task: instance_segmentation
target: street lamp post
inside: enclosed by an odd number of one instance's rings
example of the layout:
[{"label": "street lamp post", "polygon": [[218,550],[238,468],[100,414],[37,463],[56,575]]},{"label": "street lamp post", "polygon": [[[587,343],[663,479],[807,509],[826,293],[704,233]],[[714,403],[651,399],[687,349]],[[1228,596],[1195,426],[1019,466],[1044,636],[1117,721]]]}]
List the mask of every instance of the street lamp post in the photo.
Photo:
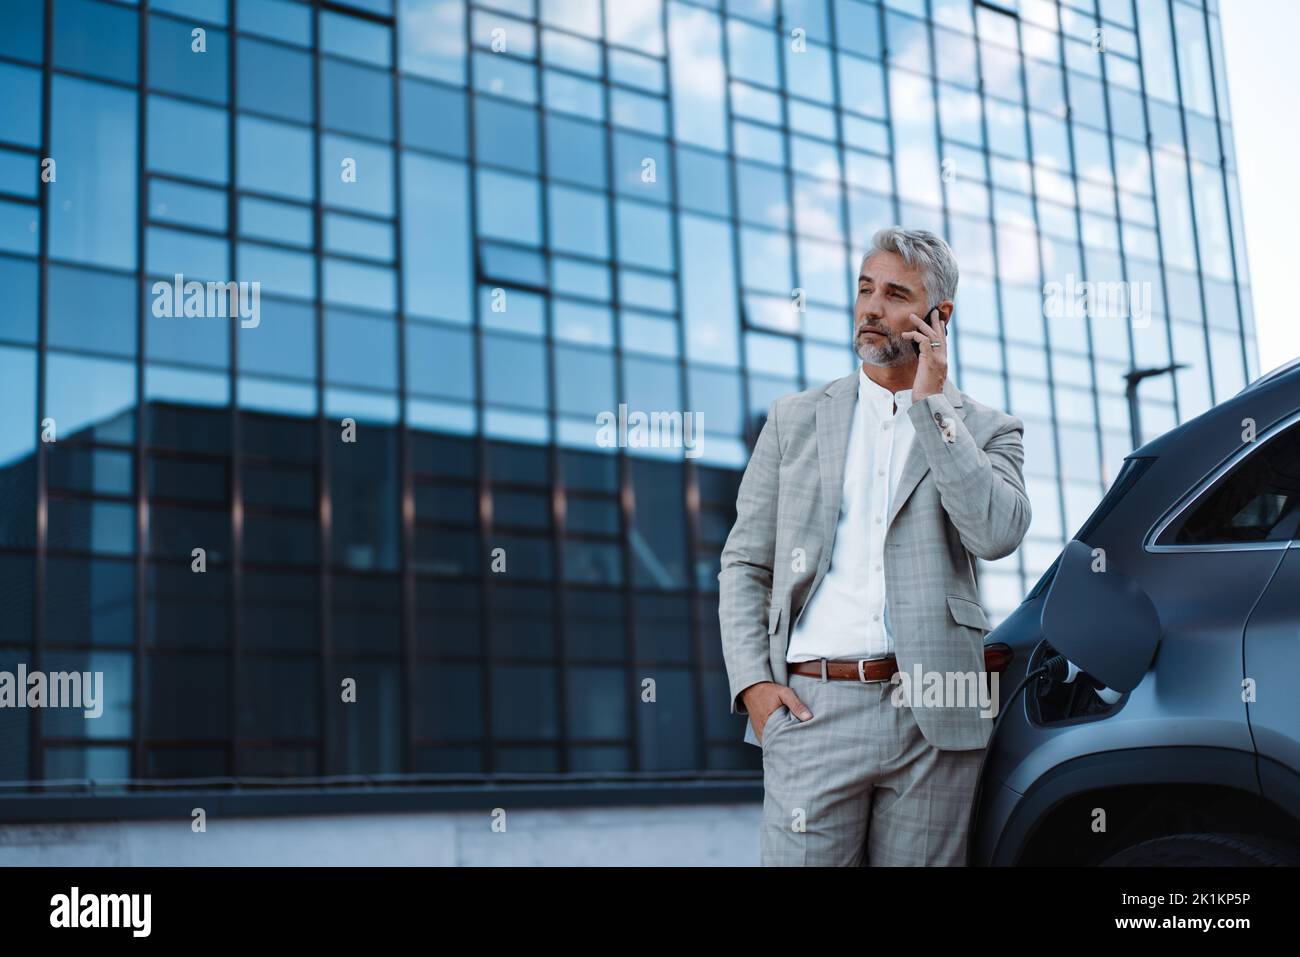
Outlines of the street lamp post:
[{"label": "street lamp post", "polygon": [[1131,370],[1125,374],[1126,388],[1125,392],[1129,408],[1131,439],[1134,450],[1142,444],[1139,407],[1137,399],[1137,387],[1140,381],[1151,376],[1167,374],[1188,366],[1183,363],[1174,363],[1165,367],[1136,369]]}]

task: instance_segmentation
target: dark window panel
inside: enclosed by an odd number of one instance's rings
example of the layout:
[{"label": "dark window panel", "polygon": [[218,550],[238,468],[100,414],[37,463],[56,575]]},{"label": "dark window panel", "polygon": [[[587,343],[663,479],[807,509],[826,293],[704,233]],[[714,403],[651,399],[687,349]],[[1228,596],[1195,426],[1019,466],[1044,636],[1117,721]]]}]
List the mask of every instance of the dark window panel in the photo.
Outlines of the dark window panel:
[{"label": "dark window panel", "polygon": [[488,591],[489,627],[489,649],[493,658],[523,658],[553,660],[556,654],[554,635],[554,594],[549,588],[491,584]]},{"label": "dark window panel", "polygon": [[313,472],[305,468],[247,465],[242,468],[242,492],[245,506],[295,510],[313,512],[317,503],[316,479]]},{"label": "dark window panel", "polygon": [[478,525],[478,489],[472,485],[448,482],[421,482],[415,486],[414,492],[417,522],[435,522],[474,526]]},{"label": "dark window panel", "polygon": [[[565,673],[565,712],[566,734],[573,739],[598,740],[624,740],[630,737],[629,718],[630,702],[641,706],[641,687],[629,688],[626,672],[620,668],[570,666]],[[624,749],[624,761],[622,769],[627,769],[627,756]]]},{"label": "dark window panel", "polygon": [[339,574],[332,577],[333,645],[337,652],[358,652],[370,655],[397,654],[401,648],[401,581],[394,577],[367,577]]},{"label": "dark window panel", "polygon": [[626,659],[624,604],[623,592],[615,590],[566,588],[564,592],[564,656],[566,660],[603,661],[621,662]]},{"label": "dark window panel", "polygon": [[[154,740],[221,741],[229,738],[229,698],[230,658],[220,655],[151,655],[146,656],[144,664],[144,735]],[[184,753],[193,757],[196,765],[208,765],[209,761],[200,757],[205,751],[201,748],[187,748]],[[218,775],[230,774],[223,760],[219,768],[212,766],[210,773]],[[195,701],[203,701],[203,707],[195,707]]]},{"label": "dark window panel", "polygon": [[473,576],[483,573],[483,561],[477,532],[454,529],[419,526],[415,529],[414,558],[415,569],[422,573],[444,576]]},{"label": "dark window panel", "polygon": [[630,459],[636,506],[635,526],[628,533],[631,539],[634,568],[633,580],[638,586],[665,589],[684,588],[687,580],[685,515],[681,469],[679,465]]},{"label": "dark window panel", "polygon": [[[33,602],[35,570],[35,555],[27,552],[0,552],[0,647],[29,646],[33,639]],[[14,670],[0,665],[0,670]]]},{"label": "dark window panel", "polygon": [[275,515],[245,510],[244,531],[244,561],[289,566],[314,565],[319,559],[318,546],[318,519],[313,516]]},{"label": "dark window panel", "polygon": [[612,498],[589,498],[570,495],[565,503],[565,531],[592,534],[616,536],[619,532],[621,524],[621,514],[618,501]]},{"label": "dark window panel", "polygon": [[241,413],[242,452],[246,455],[294,462],[309,463],[314,462],[317,456],[318,427],[315,419],[299,419],[246,411]]},{"label": "dark window panel", "polygon": [[230,541],[230,514],[228,509],[191,508],[155,503],[149,505],[149,551],[152,556],[168,556],[188,565],[194,548],[204,548],[209,565],[231,560]]},{"label": "dark window panel", "polygon": [[645,667],[637,673],[638,685],[643,676],[655,679],[656,699],[654,705],[646,705],[637,712],[638,753],[641,770],[682,770],[700,767],[699,742],[696,730],[698,726],[693,673],[686,670],[672,670],[661,667]]},{"label": "dark window panel", "polygon": [[145,416],[147,441],[151,446],[183,451],[230,454],[230,410],[217,408],[205,408],[154,401],[146,405]]},{"label": "dark window panel", "polygon": [[477,472],[476,457],[476,442],[472,439],[418,432],[411,432],[409,439],[413,473],[465,478],[473,478]]},{"label": "dark window panel", "polygon": [[481,667],[476,664],[440,662],[417,665],[415,673],[415,699],[413,703],[414,732],[418,739],[447,742],[477,742],[484,734],[483,721]]},{"label": "dark window panel", "polygon": [[114,502],[58,499],[52,496],[48,504],[48,546],[53,550],[67,550],[106,555],[129,555],[135,552],[135,510],[133,505]]},{"label": "dark window panel", "polygon": [[[394,774],[403,770],[401,755],[401,710],[403,703],[399,664],[395,661],[377,661],[338,659],[330,663],[330,687],[333,697],[327,700],[331,726],[325,774]],[[342,704],[339,697],[344,677],[355,679],[357,692],[355,703]]]},{"label": "dark window panel", "polygon": [[243,587],[241,617],[241,645],[247,649],[286,651],[312,651],[320,648],[319,617],[319,579],[315,572],[306,573],[288,572],[278,569],[262,569],[245,567],[243,571]]},{"label": "dark window panel", "polygon": [[357,442],[347,444],[332,436],[329,446],[333,533],[332,557],[335,565],[360,570],[393,570],[398,564],[398,501],[397,438],[393,428],[361,421],[357,427]]},{"label": "dark window panel", "polygon": [[146,748],[144,765],[144,777],[152,779],[186,779],[220,777],[230,774],[226,747],[151,747]]},{"label": "dark window panel", "polygon": [[239,663],[239,734],[245,737],[262,740],[283,738],[313,740],[320,733],[318,708],[320,693],[319,662],[311,659],[247,656]]},{"label": "dark window panel", "polygon": [[45,597],[47,645],[78,645],[129,647],[134,644],[135,608],[135,568],[129,561],[48,556]]},{"label": "dark window panel", "polygon": [[492,728],[496,742],[505,742],[514,739],[526,741],[555,741],[559,732],[559,704],[556,694],[556,670],[554,666],[531,665],[494,665],[491,670],[491,684]]},{"label": "dark window panel", "polygon": [[421,656],[443,655],[464,658],[482,655],[481,624],[481,590],[478,584],[471,582],[443,582],[422,580],[416,582],[416,619],[415,623],[416,653]]},{"label": "dark window panel", "polygon": [[229,647],[230,636],[229,603],[229,569],[209,567],[205,573],[192,572],[189,556],[170,564],[150,563],[146,575],[146,639],[151,647],[171,649],[216,649]]},{"label": "dark window panel", "polygon": [[647,664],[666,663],[687,664],[692,661],[691,619],[691,606],[687,595],[665,595],[636,593],[633,600],[633,626],[637,661]]},{"label": "dark window panel", "polygon": [[571,584],[620,585],[624,580],[621,546],[616,543],[597,542],[569,539],[564,542],[564,581]]},{"label": "dark window panel", "polygon": [[493,482],[524,483],[529,484],[550,485],[550,452],[549,448],[493,441],[488,441],[487,446],[487,462],[488,474]]}]

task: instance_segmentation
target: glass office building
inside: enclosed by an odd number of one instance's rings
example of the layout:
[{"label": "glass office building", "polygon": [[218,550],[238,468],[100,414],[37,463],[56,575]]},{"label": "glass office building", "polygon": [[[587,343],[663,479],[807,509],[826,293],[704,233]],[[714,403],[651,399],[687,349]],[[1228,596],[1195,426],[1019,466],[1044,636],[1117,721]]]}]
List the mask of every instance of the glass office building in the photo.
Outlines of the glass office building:
[{"label": "glass office building", "polygon": [[[1216,0],[316,0],[0,0],[0,670],[103,672],[103,711],[0,709],[0,781],[227,779],[617,772],[694,776],[759,768],[729,707],[717,623],[717,562],[750,446],[773,398],[852,372],[851,305],[858,262],[874,230],[897,222],[948,237],[963,269],[952,329],[954,381],[978,399],[1023,417],[1033,525],[1017,554],[979,568],[985,603],[995,621],[1012,609],[1091,510],[1132,445],[1124,376],[1133,367],[1185,366],[1141,385],[1141,422],[1149,438],[1232,394],[1258,371]],[[598,441],[598,415],[628,411],[693,413],[704,431],[696,449],[630,447]],[[1142,315],[1044,308],[1048,286],[1135,283]],[[189,282],[258,284],[246,311],[225,317],[180,293]]]}]

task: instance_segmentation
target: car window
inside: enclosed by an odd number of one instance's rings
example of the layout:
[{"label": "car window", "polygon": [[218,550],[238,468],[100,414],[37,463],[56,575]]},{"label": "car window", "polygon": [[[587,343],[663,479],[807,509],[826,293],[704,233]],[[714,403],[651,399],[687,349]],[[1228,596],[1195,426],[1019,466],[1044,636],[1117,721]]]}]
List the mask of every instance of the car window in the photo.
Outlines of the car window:
[{"label": "car window", "polygon": [[1174,544],[1223,544],[1290,540],[1300,519],[1300,422],[1262,443],[1261,447],[1251,452],[1223,477],[1201,498],[1177,532]]}]

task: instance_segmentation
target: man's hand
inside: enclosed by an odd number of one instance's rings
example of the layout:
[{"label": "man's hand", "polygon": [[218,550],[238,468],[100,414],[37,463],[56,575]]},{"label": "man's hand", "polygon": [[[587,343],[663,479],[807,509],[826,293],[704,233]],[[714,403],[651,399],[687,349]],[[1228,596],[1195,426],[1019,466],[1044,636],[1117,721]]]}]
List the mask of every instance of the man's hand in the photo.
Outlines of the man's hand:
[{"label": "man's hand", "polygon": [[908,316],[917,329],[903,332],[902,337],[916,343],[919,348],[917,370],[911,392],[913,401],[917,402],[928,396],[942,393],[948,367],[948,348],[945,323],[938,315],[930,324],[913,313]]},{"label": "man's hand", "polygon": [[[763,681],[750,686],[741,695],[757,738],[761,744],[763,729],[772,713],[783,704],[802,721],[812,718],[812,713],[789,686],[769,681]],[[762,723],[756,723],[760,714]]]}]

